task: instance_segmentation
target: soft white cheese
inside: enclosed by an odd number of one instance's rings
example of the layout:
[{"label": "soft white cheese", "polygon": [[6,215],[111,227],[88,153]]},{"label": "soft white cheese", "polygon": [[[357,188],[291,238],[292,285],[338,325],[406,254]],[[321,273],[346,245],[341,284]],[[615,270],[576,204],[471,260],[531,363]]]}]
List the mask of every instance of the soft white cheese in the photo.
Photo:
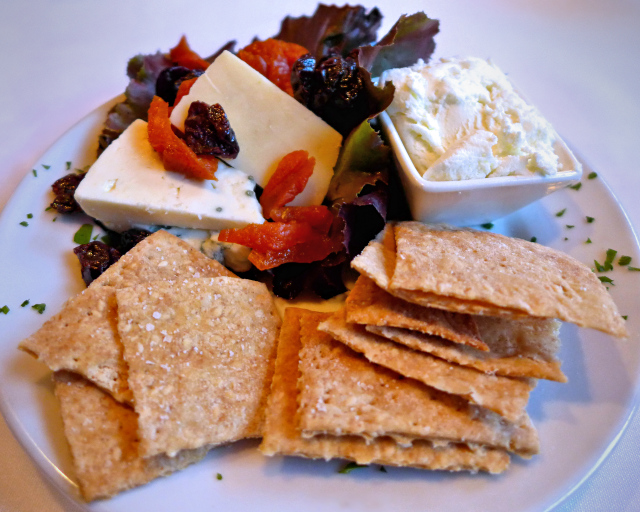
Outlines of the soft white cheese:
[{"label": "soft white cheese", "polygon": [[147,123],[138,119],[128,127],[103,153],[93,165],[77,189],[75,195],[76,200],[87,214],[101,221],[108,227],[120,232],[135,226],[150,225],[176,226],[185,228],[213,230],[242,227],[250,223],[264,223],[259,204],[253,191],[255,183],[243,172],[227,167],[221,163],[216,173],[217,181],[190,179],[181,174],[165,170],[159,156],[148,142]]},{"label": "soft white cheese", "polygon": [[282,158],[291,151],[306,150],[315,160],[314,171],[304,191],[292,201],[290,205],[303,205],[320,204],[327,192],[342,141],[341,135],[313,113],[233,54],[225,51],[209,67],[203,75],[196,80],[190,91],[176,106],[171,115],[171,123],[182,131],[189,106],[194,101],[201,101],[210,105],[218,102],[225,111],[238,142],[240,150],[236,159],[227,161],[230,165],[254,177],[258,184],[264,187]]},{"label": "soft white cheese", "polygon": [[381,82],[391,80],[396,88],[393,102],[387,110],[417,170],[425,179],[435,181],[465,180],[488,177],[522,175],[552,175],[564,169],[558,155],[559,146],[563,144],[549,122],[544,119],[536,108],[526,103],[513,87],[503,72],[490,62],[479,58],[445,58],[427,66],[422,60],[412,67],[389,70],[382,75]]}]

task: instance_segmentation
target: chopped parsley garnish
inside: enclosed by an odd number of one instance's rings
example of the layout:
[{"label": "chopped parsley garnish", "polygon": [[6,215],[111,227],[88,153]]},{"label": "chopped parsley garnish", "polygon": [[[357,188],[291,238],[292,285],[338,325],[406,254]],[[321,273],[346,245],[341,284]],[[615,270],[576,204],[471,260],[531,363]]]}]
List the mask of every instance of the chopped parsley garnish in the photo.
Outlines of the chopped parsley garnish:
[{"label": "chopped parsley garnish", "polygon": [[57,217],[54,217],[52,220],[52,222],[55,222],[57,219]]},{"label": "chopped parsley garnish", "polygon": [[216,475],[216,479],[218,480],[222,480],[223,478],[222,474],[221,473],[217,473]]},{"label": "chopped parsley garnish", "polygon": [[485,229],[492,229],[494,226],[494,224],[490,222],[482,224],[481,223],[481,227]]},{"label": "chopped parsley garnish", "polygon": [[566,238],[565,236],[564,241],[568,241],[569,240],[567,236]]},{"label": "chopped parsley garnish", "polygon": [[66,164],[66,170],[70,170],[72,165],[72,162],[71,161],[67,161]]},{"label": "chopped parsley garnish", "polygon": [[614,285],[614,283],[612,279],[607,276],[598,276],[598,278],[601,282],[606,283],[610,283],[608,284]]},{"label": "chopped parsley garnish", "polygon": [[609,271],[613,270],[613,262],[616,256],[617,253],[618,252],[612,249],[608,249],[606,253],[606,258],[604,264],[605,271]]},{"label": "chopped parsley garnish", "polygon": [[360,465],[354,462],[349,462],[349,463],[339,470],[338,473],[343,474],[347,474],[356,469],[368,467],[365,465]]},{"label": "chopped parsley garnish", "polygon": [[595,219],[594,217],[586,216],[586,219],[587,223],[593,223]]},{"label": "chopped parsley garnish", "polygon": [[48,211],[52,210],[53,208],[54,207],[50,206],[48,207],[44,210],[45,212]]},{"label": "chopped parsley garnish", "polygon": [[212,188],[215,190],[216,190],[216,187],[214,183],[211,183]]},{"label": "chopped parsley garnish", "polygon": [[28,222],[24,221],[23,221],[19,223],[20,225],[25,226],[25,227],[29,225]]},{"label": "chopped parsley garnish", "polygon": [[51,166],[49,165],[47,165],[43,164],[42,166],[45,170],[49,170]]},{"label": "chopped parsley garnish", "polygon": [[29,219],[33,218],[33,214],[32,213],[28,213],[27,216],[28,220]]},{"label": "chopped parsley garnish", "polygon": [[582,183],[580,182],[574,185],[569,186],[569,188],[578,191],[582,187]]},{"label": "chopped parsley garnish", "polygon": [[568,229],[572,229],[576,226],[572,225],[566,225],[566,228]]},{"label": "chopped parsley garnish", "polygon": [[629,271],[640,271],[640,268],[634,267],[628,266],[630,267],[627,267]]},{"label": "chopped parsley garnish", "polygon": [[31,302],[28,299],[24,301],[23,301],[21,305],[21,307],[25,307]]},{"label": "chopped parsley garnish", "polygon": [[587,244],[591,244],[592,242],[590,238],[589,238],[584,242]]},{"label": "chopped parsley garnish", "polygon": [[633,259],[629,256],[624,256],[624,255],[619,258],[618,263],[621,266],[626,266],[630,264],[632,260]]},{"label": "chopped parsley garnish", "polygon": [[34,177],[37,177],[37,173],[36,169],[32,169],[32,174],[33,172]]},{"label": "chopped parsley garnish", "polygon": [[587,176],[589,180],[591,180],[597,178],[597,176],[598,176],[596,172],[592,172]]},{"label": "chopped parsley garnish", "polygon": [[91,240],[92,231],[93,227],[91,224],[83,224],[78,230],[75,234],[73,240],[76,243],[81,245],[89,243]]},{"label": "chopped parsley garnish", "polygon": [[535,237],[531,237],[530,241],[535,243],[536,241],[537,243],[537,237],[533,236]]},{"label": "chopped parsley garnish", "polygon": [[221,207],[217,207],[216,210],[218,212],[222,212],[223,210],[223,208]]},{"label": "chopped parsley garnish", "polygon": [[594,262],[595,268],[597,272],[603,272],[605,271],[605,267],[602,265],[596,260],[594,260]]},{"label": "chopped parsley garnish", "polygon": [[44,310],[45,312],[46,304],[42,303],[38,304],[34,304],[32,307],[32,309],[36,310],[39,314],[43,314]]},{"label": "chopped parsley garnish", "polygon": [[92,241],[96,241],[98,239],[99,235],[100,234],[96,234],[93,238]]},{"label": "chopped parsley garnish", "polygon": [[2,313],[6,315],[10,310],[8,306],[6,305],[5,305],[1,308],[0,309],[0,313]]},{"label": "chopped parsley garnish", "polygon": [[562,217],[565,213],[567,209],[568,208],[565,208],[555,214],[557,218],[558,217]]},{"label": "chopped parsley garnish", "polygon": [[625,321],[626,320],[628,319],[628,315],[622,315],[622,317]]}]

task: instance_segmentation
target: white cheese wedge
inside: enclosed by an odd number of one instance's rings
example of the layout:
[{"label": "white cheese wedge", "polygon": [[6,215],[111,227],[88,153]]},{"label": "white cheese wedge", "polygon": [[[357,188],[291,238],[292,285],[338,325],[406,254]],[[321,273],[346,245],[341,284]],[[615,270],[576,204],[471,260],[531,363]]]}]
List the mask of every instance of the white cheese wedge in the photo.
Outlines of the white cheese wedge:
[{"label": "white cheese wedge", "polygon": [[250,223],[264,223],[260,206],[253,191],[255,183],[243,172],[227,167],[221,163],[216,173],[217,181],[193,180],[178,173],[166,171],[159,156],[148,142],[147,123],[137,119],[110,145],[93,165],[77,189],[75,195],[76,200],[87,214],[101,221],[108,227],[117,231],[122,231],[135,226],[152,225],[176,226],[185,228],[214,230],[242,227]]},{"label": "white cheese wedge", "polygon": [[264,187],[282,158],[291,151],[306,150],[316,161],[314,171],[304,191],[292,201],[290,205],[303,205],[320,204],[327,192],[342,141],[341,135],[313,113],[233,54],[224,51],[193,85],[189,94],[182,98],[173,111],[171,117],[171,123],[182,131],[189,107],[193,101],[201,101],[210,105],[218,103],[222,106],[236,135],[240,150],[237,158],[227,162],[254,177],[259,185]]}]

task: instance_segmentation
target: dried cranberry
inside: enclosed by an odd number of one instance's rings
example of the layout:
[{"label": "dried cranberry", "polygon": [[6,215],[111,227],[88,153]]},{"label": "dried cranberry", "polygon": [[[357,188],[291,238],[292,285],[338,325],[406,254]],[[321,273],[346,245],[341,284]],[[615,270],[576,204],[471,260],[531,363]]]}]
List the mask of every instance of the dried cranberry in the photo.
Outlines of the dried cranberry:
[{"label": "dried cranberry", "polygon": [[293,299],[300,294],[305,287],[307,279],[307,275],[310,268],[310,264],[286,263],[271,270],[273,274],[272,289],[275,296],[289,300]]},{"label": "dried cranberry", "polygon": [[197,155],[211,155],[224,158],[235,158],[239,152],[239,146],[224,110],[220,104],[216,104],[209,106],[205,102],[196,101],[191,104],[184,124],[185,142]]},{"label": "dried cranberry", "polygon": [[117,249],[119,250],[120,254],[124,254],[134,247],[135,245],[143,240],[151,234],[151,232],[143,229],[132,228],[119,234],[118,237]]},{"label": "dried cranberry", "polygon": [[70,213],[78,211],[82,211],[80,206],[75,200],[74,196],[76,188],[85,176],[85,173],[81,174],[69,174],[52,183],[52,190],[56,196],[50,207],[61,213]]},{"label": "dried cranberry", "polygon": [[73,249],[80,262],[82,278],[88,287],[93,280],[100,276],[109,266],[118,261],[121,255],[117,250],[99,241],[92,241],[92,242],[80,245]]},{"label": "dried cranberry", "polygon": [[156,95],[159,96],[171,106],[174,104],[179,87],[183,81],[203,75],[203,71],[199,70],[194,70],[181,66],[172,66],[161,71],[156,81]]}]

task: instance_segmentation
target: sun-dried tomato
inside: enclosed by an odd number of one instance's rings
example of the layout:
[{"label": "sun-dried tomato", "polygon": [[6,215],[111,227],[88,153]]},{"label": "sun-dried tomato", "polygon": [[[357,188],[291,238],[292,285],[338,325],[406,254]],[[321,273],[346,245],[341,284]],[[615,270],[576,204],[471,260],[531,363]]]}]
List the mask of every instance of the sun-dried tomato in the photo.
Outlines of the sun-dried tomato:
[{"label": "sun-dried tomato", "polygon": [[189,47],[185,36],[183,35],[177,45],[170,50],[170,60],[178,65],[186,67],[190,69],[198,69],[205,70],[211,64],[203,59]]},{"label": "sun-dried tomato", "polygon": [[213,157],[204,156],[199,157],[173,132],[168,115],[168,103],[155,95],[148,112],[148,135],[150,144],[161,156],[165,169],[181,173],[193,178],[202,179],[215,179],[218,161]]},{"label": "sun-dried tomato", "polygon": [[313,172],[315,164],[315,159],[309,156],[307,151],[299,150],[290,153],[283,157],[264,189],[260,199],[260,203],[263,209],[263,216],[270,219],[272,209],[281,208],[294,199],[297,195],[303,191],[307,183]]},{"label": "sun-dried tomato", "polygon": [[291,83],[291,71],[294,64],[300,56],[308,53],[308,50],[301,46],[296,44],[274,39],[268,39],[264,41],[256,41],[244,48],[238,51],[237,56],[248,64],[276,85],[282,90],[293,97],[293,89]]},{"label": "sun-dried tomato", "polygon": [[222,229],[218,237],[219,242],[225,242],[236,243],[260,252],[280,251],[284,251],[297,244],[313,240],[317,237],[317,233],[313,229],[310,224],[303,222],[293,222],[289,223],[275,222],[268,222],[263,224],[252,224],[240,229]]},{"label": "sun-dried tomato", "polygon": [[333,222],[334,217],[330,210],[325,206],[320,205],[318,206],[289,207],[278,208],[271,211],[271,218],[277,222],[307,222],[316,231],[321,234],[327,234]]},{"label": "sun-dried tomato", "polygon": [[322,260],[332,253],[342,250],[342,242],[326,236],[316,235],[313,240],[295,245],[283,251],[269,251],[261,252],[254,250],[251,252],[248,259],[252,263],[260,270],[266,270],[277,267],[285,263],[309,263]]}]

